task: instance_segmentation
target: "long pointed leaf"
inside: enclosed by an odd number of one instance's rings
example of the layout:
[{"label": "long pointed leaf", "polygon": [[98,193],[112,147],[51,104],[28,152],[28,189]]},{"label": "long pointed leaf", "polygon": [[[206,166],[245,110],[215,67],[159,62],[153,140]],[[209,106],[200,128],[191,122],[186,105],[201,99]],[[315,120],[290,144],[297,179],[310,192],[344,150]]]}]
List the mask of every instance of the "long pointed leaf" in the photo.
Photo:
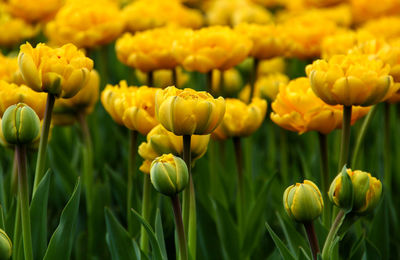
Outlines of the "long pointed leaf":
[{"label": "long pointed leaf", "polygon": [[265,223],[267,230],[268,230],[270,235],[279,251],[284,260],[294,260],[296,259],[286,246],[276,234],[272,229],[267,222]]}]

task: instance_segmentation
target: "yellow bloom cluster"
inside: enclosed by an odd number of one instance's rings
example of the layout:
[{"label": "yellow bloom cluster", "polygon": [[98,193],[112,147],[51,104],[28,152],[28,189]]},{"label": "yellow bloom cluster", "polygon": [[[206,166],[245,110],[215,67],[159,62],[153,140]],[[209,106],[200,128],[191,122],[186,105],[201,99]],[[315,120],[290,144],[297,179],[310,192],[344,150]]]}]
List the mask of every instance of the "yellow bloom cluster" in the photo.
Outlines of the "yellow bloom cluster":
[{"label": "yellow bloom cluster", "polygon": [[231,68],[244,60],[248,55],[252,47],[252,42],[247,38],[232,30],[228,27],[220,26],[211,26],[193,32],[191,35],[189,34],[183,39],[174,45],[174,52],[179,62],[186,70],[193,71],[197,71],[205,73],[213,69],[225,70]]},{"label": "yellow bloom cluster", "polygon": [[[290,81],[288,85],[281,84],[279,92],[276,99],[272,104],[271,120],[281,127],[291,131],[297,132],[300,134],[310,131],[317,131],[324,134],[327,134],[336,129],[341,128],[343,115],[343,109],[341,105],[332,106],[327,104],[317,97],[311,88],[309,78],[302,77],[294,80]],[[354,123],[360,118],[367,114],[369,110],[369,107],[353,107],[351,122]]]},{"label": "yellow bloom cluster", "polygon": [[9,82],[14,82],[14,80],[16,76],[18,70],[18,66],[17,57],[7,57],[0,53],[0,80],[3,80]]},{"label": "yellow bloom cluster", "polygon": [[223,140],[233,137],[243,137],[248,136],[255,132],[261,125],[265,117],[267,108],[267,103],[265,100],[258,98],[253,98],[251,103],[247,105],[247,104],[238,99],[230,98],[226,98],[226,109],[224,117],[221,123],[215,130],[212,134],[212,138]]},{"label": "yellow bloom cluster", "polygon": [[274,58],[265,60],[261,60],[258,65],[258,69],[257,74],[259,76],[267,75],[271,73],[284,73],[286,69],[286,66],[285,61],[283,57],[276,57]]},{"label": "yellow bloom cluster", "polygon": [[34,22],[46,20],[50,19],[57,12],[60,7],[64,4],[65,0],[34,0],[36,1],[28,0],[7,0],[7,6],[11,14],[15,16],[23,19],[29,22]]},{"label": "yellow bloom cluster", "polygon": [[116,86],[107,85],[101,94],[101,101],[105,109],[116,123],[123,125],[132,130],[137,131],[144,135],[146,135],[152,128],[158,124],[157,120],[155,118],[155,94],[157,90],[156,88],[151,88],[146,86],[138,87],[128,87],[126,81],[122,81]]},{"label": "yellow bloom cluster", "polygon": [[113,2],[109,0],[98,0],[100,1],[86,0],[78,1],[74,0],[69,2],[64,6],[62,7],[53,20],[48,23],[46,27],[46,34],[52,43],[58,45],[62,45],[68,43],[72,43],[81,48],[83,47],[90,48],[111,42],[121,34],[124,28],[124,21],[117,5]]},{"label": "yellow bloom cluster", "polygon": [[141,31],[158,27],[173,25],[181,27],[186,27],[195,29],[201,27],[203,23],[203,19],[201,13],[197,11],[186,7],[176,0],[137,0],[139,1],[134,1],[123,9],[123,16],[126,22],[128,30],[132,32]]},{"label": "yellow bloom cluster", "polygon": [[387,17],[383,17],[378,19],[375,19],[368,21],[360,28],[371,33],[372,34],[376,37],[382,37],[388,40],[394,39],[400,37],[400,17],[396,16],[391,16]]},{"label": "yellow bloom cluster", "polygon": [[396,0],[349,0],[352,10],[353,18],[356,23],[360,23],[372,19],[384,16],[393,15],[397,15],[400,11],[400,1]]}]

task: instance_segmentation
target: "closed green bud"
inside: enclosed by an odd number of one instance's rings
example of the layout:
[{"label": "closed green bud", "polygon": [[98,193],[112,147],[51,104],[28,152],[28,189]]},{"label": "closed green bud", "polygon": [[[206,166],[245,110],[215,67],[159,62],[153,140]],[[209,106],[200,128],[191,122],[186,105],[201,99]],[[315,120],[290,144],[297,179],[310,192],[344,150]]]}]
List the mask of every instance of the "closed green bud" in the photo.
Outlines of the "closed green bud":
[{"label": "closed green bud", "polygon": [[302,183],[297,183],[288,187],[285,191],[283,195],[283,201],[284,207],[288,215],[295,220],[299,222],[310,222],[320,216],[322,212],[324,204],[321,194],[317,186],[313,182],[306,180]]},{"label": "closed green bud", "polygon": [[331,184],[328,194],[330,200],[338,207],[348,212],[352,210],[354,198],[353,185],[351,177],[352,171],[344,166],[341,173],[338,174]]},{"label": "closed green bud", "polygon": [[6,260],[10,259],[12,252],[12,243],[10,239],[4,230],[0,229],[0,260]]},{"label": "closed green bud", "polygon": [[29,144],[36,139],[39,134],[40,128],[40,121],[35,111],[25,104],[23,103],[18,103],[7,108],[7,109],[3,115],[2,122],[2,129],[4,137],[7,142],[11,144]]},{"label": "closed green bud", "polygon": [[185,188],[188,183],[188,169],[185,162],[181,158],[174,156],[171,154],[164,154],[153,161],[151,165],[150,174],[151,181],[155,189],[161,193],[168,196],[172,196],[177,194]]}]

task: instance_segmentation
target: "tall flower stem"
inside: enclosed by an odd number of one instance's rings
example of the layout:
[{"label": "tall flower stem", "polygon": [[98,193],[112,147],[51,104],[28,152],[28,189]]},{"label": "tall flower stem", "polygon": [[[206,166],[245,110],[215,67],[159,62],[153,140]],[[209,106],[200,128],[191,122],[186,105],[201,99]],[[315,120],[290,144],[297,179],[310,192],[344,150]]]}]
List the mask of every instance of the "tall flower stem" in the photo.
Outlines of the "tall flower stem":
[{"label": "tall flower stem", "polygon": [[357,138],[355,146],[351,163],[352,167],[357,168],[357,165],[359,153],[361,145],[366,133],[366,131],[376,111],[377,107],[377,105],[374,105],[370,110],[364,120],[360,130],[357,136]]},{"label": "tall flower stem", "polygon": [[305,222],[304,225],[309,243],[313,258],[315,260],[317,259],[317,254],[320,252],[318,240],[316,235],[314,227],[313,222]]},{"label": "tall flower stem", "polygon": [[188,168],[189,176],[189,185],[183,192],[183,221],[185,229],[187,233],[189,254],[191,259],[196,259],[196,233],[197,235],[196,226],[196,206],[194,185],[192,176],[191,171],[191,135],[183,135],[183,158]]},{"label": "tall flower stem", "polygon": [[233,140],[235,153],[237,169],[237,176],[238,186],[237,193],[238,199],[237,210],[238,220],[239,238],[243,237],[242,236],[244,219],[244,207],[245,203],[244,196],[244,185],[243,164],[243,155],[241,142],[241,138],[239,137],[233,137]]},{"label": "tall flower stem", "polygon": [[176,67],[171,69],[172,75],[172,84],[176,86],[175,87],[179,88],[178,83],[177,69]]},{"label": "tall flower stem", "polygon": [[257,73],[259,65],[259,59],[255,58],[254,57],[253,68],[250,77],[250,91],[248,103],[250,103],[254,95],[255,91],[255,85],[257,77]]},{"label": "tall flower stem", "polygon": [[26,147],[17,145],[15,149],[17,153],[18,159],[18,183],[19,191],[20,209],[22,225],[23,240],[24,252],[24,259],[29,260],[33,260],[32,240],[31,235],[30,213],[29,210],[29,192],[27,170]]},{"label": "tall flower stem", "polygon": [[20,215],[21,215],[20,211],[21,207],[20,204],[21,204],[19,199],[17,199],[17,204],[16,209],[15,220],[13,237],[12,259],[17,259],[18,248],[21,241],[21,220]]},{"label": "tall flower stem", "polygon": [[338,170],[337,172],[340,172],[344,165],[347,164],[348,160],[349,149],[350,141],[351,120],[352,108],[352,106],[344,106],[343,109],[343,119],[342,124],[341,141],[341,145],[339,161]]},{"label": "tall flower stem", "polygon": [[14,150],[13,166],[11,176],[11,184],[10,193],[11,197],[12,197],[17,194],[18,190],[18,159],[17,152]]},{"label": "tall flower stem", "polygon": [[384,180],[385,188],[387,188],[391,191],[391,178],[392,174],[391,167],[391,158],[390,131],[390,126],[391,122],[390,117],[390,104],[386,102],[384,102]]},{"label": "tall flower stem", "polygon": [[128,168],[127,189],[127,216],[128,230],[131,235],[133,234],[133,225],[132,221],[130,217],[130,209],[132,208],[133,204],[132,202],[133,198],[133,182],[134,176],[136,172],[135,163],[137,152],[137,142],[138,132],[130,129],[129,134],[130,134],[129,139],[129,147]]},{"label": "tall flower stem", "polygon": [[85,115],[82,113],[78,115],[78,120],[82,134],[83,144],[83,175],[82,177],[85,188],[86,206],[87,221],[88,237],[88,247],[87,251],[88,255],[92,255],[94,236],[94,228],[92,220],[93,204],[93,183],[94,179],[93,164],[93,149],[90,131]]},{"label": "tall flower stem", "polygon": [[55,101],[55,95],[48,93],[45,111],[41,133],[40,141],[39,145],[37,161],[35,172],[34,184],[33,189],[33,194],[35,193],[38,186],[45,173],[46,153],[47,149],[48,139],[50,129],[52,114],[53,109]]},{"label": "tall flower stem", "polygon": [[[144,175],[143,186],[142,207],[142,216],[145,220],[149,222],[150,214],[150,208],[151,188],[150,174],[146,174]],[[148,253],[149,251],[149,241],[148,236],[146,230],[142,224],[141,228],[141,232],[140,245],[143,252]]]},{"label": "tall flower stem", "polygon": [[332,225],[324,244],[324,246],[322,252],[322,259],[325,260],[329,260],[330,258],[330,252],[332,244],[340,227],[342,224],[346,214],[344,210],[341,209],[338,213],[336,218],[333,224]]},{"label": "tall flower stem", "polygon": [[[327,195],[329,188],[330,177],[329,172],[328,148],[327,135],[318,132],[320,150],[321,170],[321,171],[322,193],[324,198],[324,201],[328,201],[328,197]],[[329,206],[324,206],[323,222],[326,228],[327,227],[328,227],[330,223],[331,217],[331,207]]]},{"label": "tall flower stem", "polygon": [[149,87],[153,87],[154,81],[154,75],[153,71],[149,71],[147,74],[147,84]]},{"label": "tall flower stem", "polygon": [[285,185],[288,183],[289,174],[288,171],[288,150],[287,135],[286,131],[282,128],[280,128],[280,167],[281,169],[282,179]]},{"label": "tall flower stem", "polygon": [[188,258],[187,245],[184,228],[182,220],[181,208],[178,196],[174,195],[171,199],[172,204],[174,213],[176,228],[178,236],[179,243],[180,257],[181,260],[187,260]]}]

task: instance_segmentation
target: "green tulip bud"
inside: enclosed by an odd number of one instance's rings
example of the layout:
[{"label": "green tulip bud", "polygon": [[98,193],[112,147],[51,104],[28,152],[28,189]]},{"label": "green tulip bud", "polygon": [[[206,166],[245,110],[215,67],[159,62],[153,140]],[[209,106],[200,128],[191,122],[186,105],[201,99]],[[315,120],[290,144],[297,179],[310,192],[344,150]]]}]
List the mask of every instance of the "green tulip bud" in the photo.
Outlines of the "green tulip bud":
[{"label": "green tulip bud", "polygon": [[165,195],[170,196],[176,195],[184,189],[188,183],[188,169],[185,162],[181,158],[174,156],[171,154],[164,154],[153,161],[151,165],[150,174],[151,181],[156,190]]},{"label": "green tulip bud", "polygon": [[331,184],[328,194],[330,200],[338,207],[343,209],[347,212],[351,211],[353,207],[354,196],[354,192],[352,180],[350,174],[352,173],[351,169],[347,169],[345,165],[341,172],[336,177]]},{"label": "green tulip bud", "polygon": [[6,260],[10,259],[12,252],[12,243],[10,239],[4,230],[0,229],[0,260]]},{"label": "green tulip bud", "polygon": [[324,204],[321,194],[317,186],[312,182],[308,180],[305,180],[304,183],[297,183],[288,187],[285,191],[283,195],[283,201],[284,207],[288,215],[293,219],[299,222],[310,222],[320,216],[322,212]]},{"label": "green tulip bud", "polygon": [[7,109],[3,115],[2,122],[2,129],[4,137],[7,142],[11,144],[28,144],[35,140],[39,134],[40,128],[40,121],[35,111],[25,104],[23,103],[18,103],[7,108]]}]

